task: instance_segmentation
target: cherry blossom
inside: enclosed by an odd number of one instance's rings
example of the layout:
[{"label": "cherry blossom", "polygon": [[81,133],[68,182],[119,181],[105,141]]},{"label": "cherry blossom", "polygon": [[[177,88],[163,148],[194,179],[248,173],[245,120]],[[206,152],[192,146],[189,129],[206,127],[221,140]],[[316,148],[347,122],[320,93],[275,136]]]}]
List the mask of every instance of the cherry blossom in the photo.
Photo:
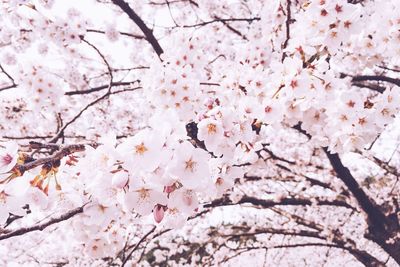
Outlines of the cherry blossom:
[{"label": "cherry blossom", "polygon": [[15,165],[17,163],[18,157],[18,153],[17,155],[18,149],[18,144],[14,142],[8,142],[4,144],[3,143],[0,152],[0,174],[3,174],[10,171]]},{"label": "cherry blossom", "polygon": [[398,0],[325,0],[149,1],[145,3],[129,0],[96,1],[8,0],[0,4],[0,107],[0,266],[11,266],[112,266],[116,265],[165,266],[240,266],[244,263],[259,266],[325,265],[334,266],[396,266],[400,264],[399,211],[399,166],[400,6]]}]

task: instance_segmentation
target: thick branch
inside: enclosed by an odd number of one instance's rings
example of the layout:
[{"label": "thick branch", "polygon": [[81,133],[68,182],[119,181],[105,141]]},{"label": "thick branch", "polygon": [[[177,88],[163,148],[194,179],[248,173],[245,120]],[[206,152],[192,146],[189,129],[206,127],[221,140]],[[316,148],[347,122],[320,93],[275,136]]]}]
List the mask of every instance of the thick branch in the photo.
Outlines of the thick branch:
[{"label": "thick branch", "polygon": [[369,221],[376,227],[385,228],[384,224],[386,220],[385,216],[379,209],[374,202],[374,201],[369,198],[352,175],[348,168],[344,166],[338,154],[333,154],[329,152],[327,148],[323,149],[327,156],[330,162],[338,177],[344,182],[347,187],[352,193],[360,205],[362,209],[368,216]]},{"label": "thick branch", "polygon": [[136,24],[141,30],[145,36],[147,40],[151,45],[159,57],[162,53],[163,55],[163,50],[157,40],[153,34],[153,32],[147,27],[143,21],[135,12],[129,5],[129,4],[122,0],[112,0],[113,3],[118,6],[128,15],[130,19],[136,23]]},{"label": "thick branch", "polygon": [[[362,210],[367,214],[368,224],[369,227],[366,236],[368,239],[372,240],[382,247],[397,263],[400,263],[400,238],[396,237],[400,234],[400,226],[397,218],[392,218],[385,215],[377,204],[371,199],[367,195],[355,179],[348,168],[344,166],[338,154],[333,154],[328,151],[328,148],[324,147],[323,149],[329,160],[339,179],[343,181],[349,191],[350,191],[357,201]],[[294,128],[311,139],[311,135],[309,134],[301,128],[301,124],[297,124]],[[387,242],[390,240],[394,242]]]},{"label": "thick branch", "polygon": [[400,79],[393,78],[381,75],[358,75],[360,76],[355,76],[351,79],[353,83],[357,82],[370,81],[377,81],[386,82],[394,84],[398,86],[400,86]]},{"label": "thick branch", "polygon": [[[205,208],[234,205],[248,203],[252,204],[256,206],[260,206],[265,208],[269,208],[275,206],[284,206],[291,205],[308,206],[313,205],[313,201],[309,199],[301,198],[286,198],[278,201],[274,200],[266,200],[260,199],[253,197],[247,196],[243,196],[238,202],[234,203],[228,198],[223,198],[217,199],[208,204],[203,205]],[[338,206],[347,208],[354,209],[351,205],[343,201],[337,200],[331,200],[315,199],[315,204],[323,206]]]},{"label": "thick branch", "polygon": [[[20,165],[16,165],[16,167],[15,168],[19,170],[21,174],[28,170],[32,169],[36,167],[41,166],[47,163],[51,163],[61,159],[68,155],[72,154],[76,152],[84,151],[85,149],[85,144],[71,144],[73,145],[68,145],[64,147],[59,151],[53,155],[49,157],[39,159]],[[95,146],[95,143],[91,145]]]},{"label": "thick branch", "polygon": [[[367,214],[369,231],[365,236],[378,244],[398,263],[400,263],[400,238],[398,238],[400,231],[399,223],[397,218],[391,219],[384,214],[372,199],[370,199],[360,186],[352,175],[348,168],[347,168],[342,164],[341,160],[337,154],[331,154],[326,147],[324,150],[331,164],[338,176],[345,184],[349,190],[350,190],[362,209]],[[393,238],[393,243],[388,241]]]}]

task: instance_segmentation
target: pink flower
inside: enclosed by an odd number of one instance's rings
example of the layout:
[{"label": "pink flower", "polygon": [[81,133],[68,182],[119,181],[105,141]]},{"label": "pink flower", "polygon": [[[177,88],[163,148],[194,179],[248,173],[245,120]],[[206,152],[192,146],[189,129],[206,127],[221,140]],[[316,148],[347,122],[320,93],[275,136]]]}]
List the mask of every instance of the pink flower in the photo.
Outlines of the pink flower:
[{"label": "pink flower", "polygon": [[0,148],[0,173],[4,173],[8,172],[14,167],[17,162],[18,156],[18,145],[14,142],[9,142],[5,144],[3,148]]}]

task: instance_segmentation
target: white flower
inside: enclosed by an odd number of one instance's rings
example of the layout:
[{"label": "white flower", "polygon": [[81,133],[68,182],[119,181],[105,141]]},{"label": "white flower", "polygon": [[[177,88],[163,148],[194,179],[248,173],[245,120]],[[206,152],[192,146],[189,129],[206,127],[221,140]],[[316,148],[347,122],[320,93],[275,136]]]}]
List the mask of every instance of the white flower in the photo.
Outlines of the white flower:
[{"label": "white flower", "polygon": [[184,213],[188,214],[189,215],[193,213],[198,207],[199,203],[196,195],[194,191],[190,190],[179,189],[171,193],[168,203],[168,208],[177,209]]},{"label": "white flower", "polygon": [[36,207],[42,210],[44,210],[48,207],[49,201],[48,203],[48,198],[44,192],[36,187],[30,187],[26,193],[26,197],[27,203],[28,204],[32,207]]},{"label": "white flower", "polygon": [[159,165],[162,159],[159,157],[163,144],[164,146],[165,139],[160,133],[150,129],[146,129],[141,131],[131,138],[126,140],[117,147],[117,151],[119,152],[120,156],[120,160],[124,162],[123,167],[128,170],[131,174],[135,174],[142,170],[150,172],[155,170]]},{"label": "white flower", "polygon": [[95,239],[90,241],[86,244],[85,245],[85,252],[91,257],[96,258],[100,258],[104,256],[106,250],[105,241],[100,239]]},{"label": "white flower", "polygon": [[117,188],[119,188],[121,189],[127,185],[129,178],[129,177],[128,173],[123,171],[119,171],[119,172],[113,175],[112,180],[112,185]]},{"label": "white flower", "polygon": [[263,101],[263,105],[264,109],[263,116],[259,119],[262,120],[264,123],[269,124],[274,124],[279,123],[283,120],[284,112],[284,108],[285,108],[281,100],[275,99],[268,99],[268,98]]},{"label": "white flower", "polygon": [[152,189],[144,188],[140,188],[134,191],[127,192],[124,197],[124,206],[129,210],[134,209],[138,213],[143,216],[147,215],[151,213],[156,204],[166,205],[167,199],[165,194],[161,192]]},{"label": "white flower", "polygon": [[188,216],[184,214],[177,208],[169,208],[166,212],[165,217],[163,221],[163,225],[166,227],[176,229],[183,227],[188,217]]},{"label": "white flower", "polygon": [[121,34],[119,33],[121,32],[117,31],[116,26],[112,24],[108,24],[105,31],[105,34],[109,41],[114,42],[118,41],[118,38],[119,40]]},{"label": "white flower", "polygon": [[115,206],[106,206],[99,203],[92,203],[90,204],[85,206],[83,215],[85,216],[84,219],[84,224],[90,226],[94,226],[105,227],[114,219],[115,219],[117,212],[117,210]]},{"label": "white flower", "polygon": [[208,163],[210,156],[207,152],[201,149],[193,147],[190,143],[186,141],[179,145],[174,154],[173,159],[171,163],[168,167],[167,172],[182,183],[185,188],[192,189],[197,188],[206,185],[209,181],[210,177],[210,173]]},{"label": "white flower", "polygon": [[17,187],[14,181],[17,179],[15,179],[9,183],[5,185],[1,185],[0,188],[0,225],[3,225],[6,221],[10,213],[17,215],[25,215],[25,211],[21,208],[25,203],[24,204],[25,198],[19,195],[23,194],[20,191],[18,195],[15,191],[15,187]]},{"label": "white flower", "polygon": [[209,151],[212,151],[217,150],[218,146],[222,141],[224,137],[224,130],[222,124],[218,121],[214,119],[210,118],[208,118],[201,120],[198,124],[198,134],[197,136],[200,141],[204,141],[205,145]]}]

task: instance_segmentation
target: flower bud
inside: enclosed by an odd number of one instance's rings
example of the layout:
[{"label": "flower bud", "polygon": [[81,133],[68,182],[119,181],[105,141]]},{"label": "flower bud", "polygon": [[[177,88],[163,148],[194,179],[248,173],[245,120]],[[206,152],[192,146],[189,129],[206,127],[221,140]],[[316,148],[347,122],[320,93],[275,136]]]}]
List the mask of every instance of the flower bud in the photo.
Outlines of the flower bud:
[{"label": "flower bud", "polygon": [[164,207],[161,205],[157,204],[157,206],[156,204],[153,210],[154,220],[158,223],[159,223],[163,220],[164,214]]}]

